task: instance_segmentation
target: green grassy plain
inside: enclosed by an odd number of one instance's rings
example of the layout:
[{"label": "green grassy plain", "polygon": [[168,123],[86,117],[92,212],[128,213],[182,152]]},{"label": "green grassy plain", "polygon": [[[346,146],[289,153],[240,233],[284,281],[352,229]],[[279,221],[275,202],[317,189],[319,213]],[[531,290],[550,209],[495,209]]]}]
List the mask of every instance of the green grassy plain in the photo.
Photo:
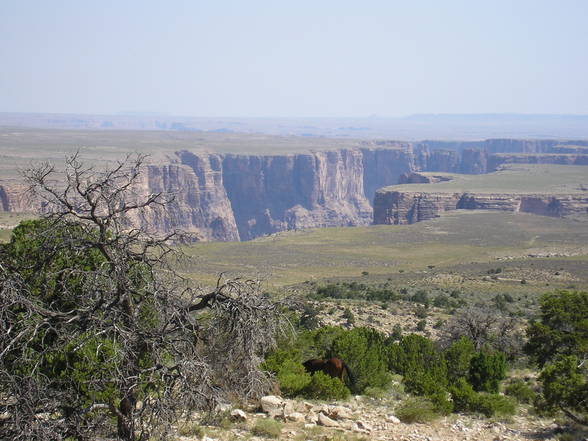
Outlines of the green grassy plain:
[{"label": "green grassy plain", "polygon": [[488,174],[470,175],[428,172],[423,175],[450,177],[450,180],[431,184],[408,184],[385,187],[386,190],[414,192],[454,193],[473,192],[479,193],[554,194],[573,194],[588,193],[588,170],[586,166],[542,164],[507,164],[501,170]]},{"label": "green grassy plain", "polygon": [[[556,219],[528,214],[458,210],[435,219],[410,225],[330,228],[285,232],[247,242],[235,243],[197,243],[184,249],[192,261],[180,268],[187,276],[205,284],[213,283],[221,271],[230,276],[262,277],[270,288],[276,288],[307,283],[340,280],[387,281],[400,285],[419,285],[496,292],[534,292],[571,286],[588,288],[588,223],[566,219]],[[503,270],[497,279],[489,277],[489,271],[499,266]]]}]

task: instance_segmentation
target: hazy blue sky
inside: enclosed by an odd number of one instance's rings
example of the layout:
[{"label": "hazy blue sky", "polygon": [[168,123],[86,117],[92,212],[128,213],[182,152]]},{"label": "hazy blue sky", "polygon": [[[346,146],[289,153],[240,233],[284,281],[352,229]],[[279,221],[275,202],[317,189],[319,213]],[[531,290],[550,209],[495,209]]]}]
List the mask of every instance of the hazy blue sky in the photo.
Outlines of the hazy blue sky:
[{"label": "hazy blue sky", "polygon": [[106,0],[0,0],[0,111],[110,113],[125,111],[146,111],[195,116],[394,116],[418,113],[498,113],[503,112],[588,114],[588,0],[384,0],[380,1],[228,0],[190,1]]}]

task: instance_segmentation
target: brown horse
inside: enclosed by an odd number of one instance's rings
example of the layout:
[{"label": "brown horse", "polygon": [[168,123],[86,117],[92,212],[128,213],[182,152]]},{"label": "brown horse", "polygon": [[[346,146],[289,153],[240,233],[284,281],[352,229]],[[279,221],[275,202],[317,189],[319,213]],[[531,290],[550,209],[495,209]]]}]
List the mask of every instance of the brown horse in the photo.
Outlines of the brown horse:
[{"label": "brown horse", "polygon": [[344,381],[343,376],[345,371],[353,387],[355,386],[356,380],[354,375],[347,365],[340,358],[331,358],[327,359],[311,359],[304,362],[303,365],[307,372],[312,374],[318,371],[321,371],[334,378],[339,378],[343,383]]}]

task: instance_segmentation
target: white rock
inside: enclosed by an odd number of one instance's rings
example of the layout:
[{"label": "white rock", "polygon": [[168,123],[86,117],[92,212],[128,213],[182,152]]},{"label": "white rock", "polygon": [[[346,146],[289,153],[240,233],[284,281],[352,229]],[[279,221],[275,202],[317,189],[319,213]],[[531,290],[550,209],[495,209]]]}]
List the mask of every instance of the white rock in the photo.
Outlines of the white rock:
[{"label": "white rock", "polygon": [[361,429],[368,431],[372,431],[373,430],[372,426],[371,426],[367,423],[363,421],[357,421],[357,426]]},{"label": "white rock", "polygon": [[239,409],[233,409],[230,414],[230,415],[233,420],[242,421],[246,421],[247,419],[247,415],[243,410]]},{"label": "white rock", "polygon": [[306,423],[304,426],[305,429],[309,429],[313,428],[317,426],[317,424],[313,423]]},{"label": "white rock", "polygon": [[294,406],[292,402],[290,401],[284,401],[283,410],[284,415],[286,416],[294,412],[295,412]]},{"label": "white rock", "polygon": [[215,438],[211,438],[205,435],[205,437],[204,435],[201,441],[217,441],[217,439]]},{"label": "white rock", "polygon": [[291,413],[286,415],[286,419],[296,422],[301,422],[305,421],[306,417],[305,415],[299,412],[293,412]]},{"label": "white rock", "polygon": [[399,424],[400,422],[400,421],[396,416],[392,415],[387,415],[386,420],[394,424]]},{"label": "white rock", "polygon": [[318,424],[319,424],[326,427],[338,427],[340,426],[338,422],[330,418],[323,413],[322,412],[318,414]]},{"label": "white rock", "polygon": [[260,399],[260,402],[262,410],[271,416],[276,416],[282,414],[284,405],[284,401],[279,397],[271,395],[265,396]]},{"label": "white rock", "polygon": [[329,410],[328,414],[330,417],[338,420],[343,419],[350,419],[354,416],[351,410],[343,406],[332,406]]},{"label": "white rock", "polygon": [[364,429],[359,427],[357,423],[353,423],[352,428],[353,431],[359,433],[369,433],[368,431]]}]

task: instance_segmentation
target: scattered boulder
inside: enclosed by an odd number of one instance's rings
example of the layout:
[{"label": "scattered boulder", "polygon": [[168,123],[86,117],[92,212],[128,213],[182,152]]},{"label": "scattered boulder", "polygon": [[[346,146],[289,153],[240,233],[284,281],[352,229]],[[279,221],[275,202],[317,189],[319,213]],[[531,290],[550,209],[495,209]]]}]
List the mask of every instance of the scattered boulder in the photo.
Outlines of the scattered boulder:
[{"label": "scattered boulder", "polygon": [[299,412],[293,412],[286,415],[286,419],[291,421],[298,422],[303,422],[306,420],[306,416],[303,414]]},{"label": "scattered boulder", "polygon": [[366,431],[369,432],[373,430],[373,427],[367,423],[363,421],[359,420],[358,422],[357,420],[357,427]]},{"label": "scattered boulder", "polygon": [[352,411],[348,408],[343,406],[331,406],[328,410],[327,414],[331,418],[338,420],[346,419],[350,419],[354,416],[353,415]]},{"label": "scattered boulder", "polygon": [[277,396],[269,395],[270,396],[265,396],[260,399],[260,404],[263,411],[272,417],[279,416],[283,415],[283,411],[285,403],[284,400]]},{"label": "scattered boulder", "polygon": [[247,415],[243,410],[239,409],[233,409],[230,414],[232,420],[237,421],[246,421],[247,419]]},{"label": "scattered boulder", "polygon": [[327,427],[340,427],[340,424],[336,421],[328,417],[328,416],[321,412],[321,413],[318,414],[318,424]]}]

